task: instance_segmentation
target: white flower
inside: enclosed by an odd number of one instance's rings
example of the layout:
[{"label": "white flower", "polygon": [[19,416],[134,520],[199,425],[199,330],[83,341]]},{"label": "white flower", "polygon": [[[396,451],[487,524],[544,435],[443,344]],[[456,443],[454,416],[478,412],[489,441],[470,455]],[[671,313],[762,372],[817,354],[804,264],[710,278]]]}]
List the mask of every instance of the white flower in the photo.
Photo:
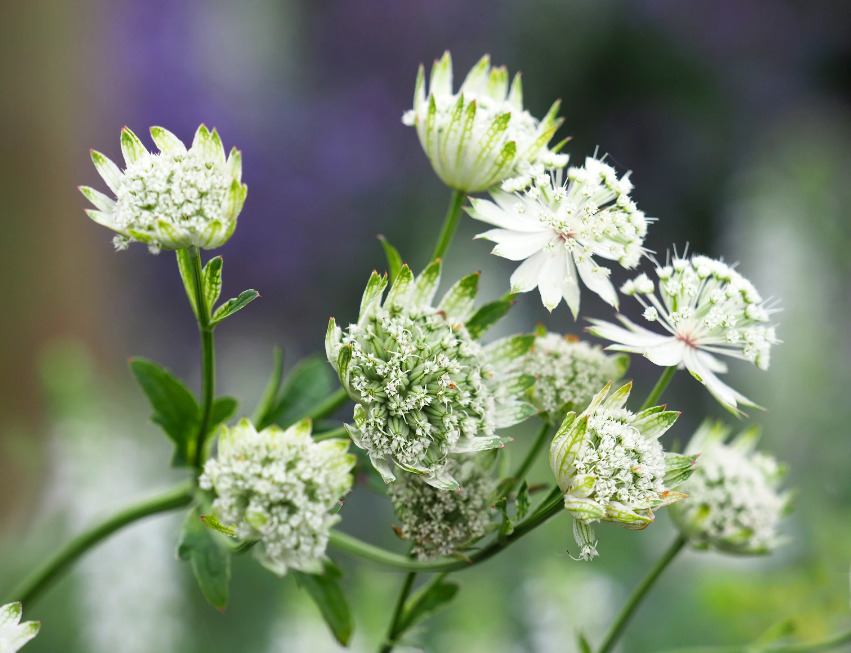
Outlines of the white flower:
[{"label": "white flower", "polygon": [[[537,175],[528,189],[511,194],[503,190],[491,191],[493,201],[471,198],[472,207],[468,211],[472,217],[497,227],[476,236],[497,243],[491,253],[515,261],[524,260],[510,278],[511,292],[526,292],[538,287],[544,307],[552,311],[564,298],[575,318],[580,304],[579,278],[591,290],[612,306],[618,306],[617,292],[609,280],[610,271],[594,258],[616,260],[625,268],[636,266],[645,250],[642,245],[647,229],[648,220],[629,197],[632,186],[626,174],[620,180],[612,167],[588,156],[583,167],[570,167],[567,172],[567,183],[562,186],[562,172]],[[517,188],[513,183],[503,188]]]},{"label": "white flower", "polygon": [[19,601],[0,606],[0,653],[14,653],[21,649],[25,644],[36,636],[42,623],[30,621],[19,624],[22,614],[22,605]]},{"label": "white flower", "polygon": [[115,239],[116,249],[125,249],[131,240],[146,243],[152,251],[180,249],[191,246],[212,249],[223,245],[232,235],[247,193],[247,187],[240,183],[242,171],[241,154],[233,147],[227,160],[219,134],[201,125],[196,132],[192,145],[188,150],[174,134],[160,127],[151,127],[150,132],[161,153],[149,153],[132,131],[125,127],[121,133],[121,147],[127,168],[123,173],[116,164],[99,152],[92,151],[92,159],[98,171],[117,199],[111,198],[89,187],[80,187],[81,191],[99,210],[87,210],[88,217],[120,234]]},{"label": "white flower", "polygon": [[748,428],[728,444],[724,444],[731,431],[722,424],[708,421],[703,423],[690,441],[687,452],[700,455],[699,464],[695,473],[684,484],[681,488],[689,497],[672,508],[672,517],[683,534],[695,548],[711,548],[730,553],[770,553],[782,540],[777,534],[778,523],[791,507],[791,493],[778,493],[778,487],[786,470],[771,456],[753,452],[759,437],[758,428]]},{"label": "white flower", "polygon": [[311,573],[320,573],[331,527],[339,521],[339,516],[331,513],[352,486],[351,469],[355,463],[355,456],[346,453],[348,442],[343,440],[312,441],[310,420],[304,420],[285,430],[272,426],[258,433],[250,421],[244,418],[236,427],[223,429],[219,441],[217,458],[208,460],[198,484],[204,489],[214,489],[217,495],[213,505],[214,513],[223,524],[233,526],[237,538],[243,541],[261,541],[262,547],[255,547],[255,557],[270,570],[283,576],[288,567]]},{"label": "white flower", "polygon": [[564,496],[565,508],[584,526],[573,528],[582,559],[588,560],[596,555],[594,531],[588,526],[594,521],[608,521],[630,529],[643,529],[654,520],[653,510],[680,500],[686,496],[671,490],[691,474],[695,463],[692,457],[664,452],[658,438],[671,427],[679,415],[677,411],[665,411],[663,406],[653,407],[635,414],[624,408],[632,388],[629,382],[607,398],[611,384],[607,384],[579,416],[574,412],[568,413],[552,442],[550,449],[550,465]]},{"label": "white flower", "polygon": [[688,259],[675,257],[671,264],[656,268],[659,284],[659,297],[655,293],[655,283],[643,273],[620,288],[624,294],[632,295],[645,307],[644,318],[661,326],[667,333],[661,334],[635,324],[621,314],[617,316],[623,327],[600,320],[591,320],[594,326],[587,329],[591,334],[616,342],[609,349],[643,354],[652,362],[661,366],[685,366],[697,380],[704,384],[716,399],[731,411],[738,413],[737,404],[757,405],[722,382],[715,374],[728,371],[726,365],[711,354],[721,354],[750,361],[762,369],[768,368],[770,347],[778,342],[774,327],[768,324],[771,312],[751,283],[722,261],[696,255]]},{"label": "white flower", "polygon": [[515,425],[537,411],[521,399],[534,382],[534,378],[516,370],[522,356],[529,350],[534,336],[522,335],[507,337],[483,347],[471,336],[471,332],[480,333],[494,321],[489,306],[474,310],[479,274],[465,276],[449,289],[436,308],[430,305],[440,279],[440,261],[435,261],[415,280],[408,266],[403,266],[382,304],[382,297],[388,279],[373,272],[364,294],[358,321],[343,332],[332,317],[326,337],[326,352],[329,362],[336,368],[342,384],[356,403],[353,425],[345,425],[354,443],[368,452],[371,462],[387,484],[395,480],[388,457],[402,470],[423,476],[427,483],[439,488],[456,490],[460,485],[445,468],[448,453],[467,453],[501,447],[503,442],[494,429]]},{"label": "white flower", "polygon": [[467,192],[478,192],[492,187],[538,161],[551,168],[566,165],[567,157],[548,150],[547,145],[563,120],[556,117],[560,104],[556,101],[540,122],[523,109],[520,73],[516,74],[509,91],[508,76],[505,67],[491,68],[489,56],[485,55],[469,72],[457,93],[452,92],[453,73],[450,53],[446,52],[433,66],[427,96],[425,86],[424,67],[420,65],[416,82],[413,109],[403,115],[404,125],[415,126],[421,144],[437,175],[450,187]]}]

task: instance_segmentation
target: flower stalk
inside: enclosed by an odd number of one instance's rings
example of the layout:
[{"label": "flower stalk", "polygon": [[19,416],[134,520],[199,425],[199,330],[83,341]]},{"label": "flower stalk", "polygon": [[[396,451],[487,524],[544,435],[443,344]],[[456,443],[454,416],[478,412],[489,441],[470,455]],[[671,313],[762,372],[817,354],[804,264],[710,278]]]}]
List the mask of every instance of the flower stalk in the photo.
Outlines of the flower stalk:
[{"label": "flower stalk", "polygon": [[399,630],[399,623],[404,610],[405,603],[412,590],[416,578],[417,572],[413,571],[409,571],[405,577],[396,601],[392,618],[386,635],[379,650],[379,653],[390,653],[395,646],[397,638],[402,634]]},{"label": "flower stalk", "polygon": [[674,366],[670,366],[665,369],[654,387],[643,404],[640,410],[645,410],[657,404],[659,399],[671,381],[678,368],[675,364]]},{"label": "flower stalk", "polygon": [[459,190],[453,190],[450,202],[436,246],[433,254],[431,260],[435,261],[444,257],[451,243],[460,221],[461,212],[466,196],[466,192]]}]

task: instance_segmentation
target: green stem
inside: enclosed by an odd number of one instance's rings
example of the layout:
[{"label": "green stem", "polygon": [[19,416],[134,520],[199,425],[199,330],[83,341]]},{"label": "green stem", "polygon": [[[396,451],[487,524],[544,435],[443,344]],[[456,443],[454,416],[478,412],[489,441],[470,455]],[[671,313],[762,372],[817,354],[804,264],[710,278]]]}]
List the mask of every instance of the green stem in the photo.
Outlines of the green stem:
[{"label": "green stem", "polygon": [[[834,635],[818,642],[773,646],[767,646],[757,649],[762,653],[814,653],[824,651],[834,650],[841,645],[851,643],[851,629]],[[752,648],[756,651],[755,647],[731,646],[720,646],[718,647],[699,647],[671,650],[666,653],[741,653]]]},{"label": "green stem", "polygon": [[547,436],[551,428],[549,422],[544,422],[532,446],[515,474],[510,478],[503,491],[501,492],[500,497],[508,497],[511,493],[516,485],[524,480],[526,475],[537,457],[542,447],[547,440]]},{"label": "green stem", "polygon": [[545,499],[535,513],[517,526],[511,534],[500,540],[495,541],[474,553],[465,560],[439,560],[431,562],[424,562],[413,560],[405,556],[390,552],[338,531],[331,531],[329,544],[340,550],[391,568],[417,572],[452,572],[468,569],[494,556],[563,510],[563,498],[559,489],[555,488],[549,497]]},{"label": "green stem", "polygon": [[403,613],[405,603],[413,587],[417,573],[414,571],[409,571],[406,575],[399,593],[394,609],[393,615],[386,635],[379,650],[379,653],[390,653],[395,646],[397,638],[402,634],[399,631],[399,622]]},{"label": "green stem", "polygon": [[88,550],[113,533],[125,526],[142,518],[186,506],[194,499],[194,484],[186,483],[157,496],[142,501],[126,508],[73,538],[50,558],[22,581],[9,593],[4,602],[19,601],[27,604],[38,596],[74,562]]},{"label": "green stem", "polygon": [[320,433],[313,436],[313,440],[318,442],[319,441],[341,438],[348,438],[348,433],[344,426],[339,428]]},{"label": "green stem", "polygon": [[596,653],[608,653],[613,647],[623,632],[634,612],[645,596],[661,574],[687,543],[684,537],[678,536],[671,546],[650,570],[633,592],[611,626],[605,639],[598,649]]},{"label": "green stem", "polygon": [[213,333],[213,328],[211,324],[210,309],[205,297],[203,279],[203,271],[199,247],[192,246],[187,249],[191,264],[192,281],[195,298],[196,316],[198,323],[202,347],[202,388],[201,419],[197,437],[194,464],[197,469],[203,467],[205,442],[209,428],[210,415],[215,393],[215,355]]},{"label": "green stem", "polygon": [[330,395],[321,403],[303,417],[302,419],[308,418],[314,421],[326,417],[334,412],[348,401],[349,397],[345,389],[341,387],[337,391]]},{"label": "green stem", "polygon": [[663,392],[669,384],[674,375],[677,370],[677,366],[670,366],[665,369],[658,381],[642,406],[640,410],[644,410],[655,406]]},{"label": "green stem", "polygon": [[449,207],[447,211],[439,238],[432,257],[432,261],[443,258],[445,255],[453,238],[460,219],[462,206],[466,198],[466,192],[454,189],[451,199]]}]

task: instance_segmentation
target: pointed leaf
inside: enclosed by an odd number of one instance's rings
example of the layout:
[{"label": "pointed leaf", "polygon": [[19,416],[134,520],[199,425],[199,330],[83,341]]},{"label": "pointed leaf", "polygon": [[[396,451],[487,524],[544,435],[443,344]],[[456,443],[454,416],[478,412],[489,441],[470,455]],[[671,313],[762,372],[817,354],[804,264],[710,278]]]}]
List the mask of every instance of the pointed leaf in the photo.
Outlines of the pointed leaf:
[{"label": "pointed leaf", "polygon": [[228,588],[230,577],[230,554],[217,541],[214,532],[206,527],[199,510],[195,508],[189,512],[183,524],[177,549],[177,555],[182,560],[190,562],[200,589],[210,604],[220,610],[225,610],[228,598]]},{"label": "pointed leaf", "polygon": [[515,301],[504,298],[481,306],[466,323],[466,327],[468,331],[473,339],[478,339],[492,326],[505,316],[513,305]]},{"label": "pointed leaf", "polygon": [[223,423],[228,421],[236,412],[240,403],[237,398],[230,396],[221,396],[215,399],[211,407],[208,429],[208,434],[213,432]]},{"label": "pointed leaf", "polygon": [[280,391],[283,380],[284,357],[282,348],[276,346],[273,351],[273,370],[262,396],[255,411],[253,420],[257,430],[261,431],[272,423],[271,414],[278,401],[278,395]]},{"label": "pointed leaf", "polygon": [[192,265],[192,260],[187,248],[180,248],[175,252],[177,260],[179,271],[188,299],[197,319],[199,318],[195,296],[195,292],[193,280]]},{"label": "pointed leaf", "polygon": [[352,616],[339,582],[342,577],[342,573],[332,561],[328,560],[323,563],[323,574],[310,574],[299,571],[293,569],[293,574],[299,586],[307,592],[319,609],[322,616],[337,641],[344,646],[348,646],[354,627]]},{"label": "pointed leaf", "polygon": [[384,250],[387,260],[389,277],[391,283],[395,282],[397,276],[402,267],[402,259],[398,251],[389,242],[382,234],[378,236]]},{"label": "pointed leaf", "polygon": [[592,647],[583,633],[579,632],[577,634],[577,642],[580,653],[593,653]]},{"label": "pointed leaf", "polygon": [[499,512],[502,518],[498,533],[498,538],[500,541],[504,541],[506,537],[512,534],[514,530],[514,526],[513,524],[507,508],[507,497],[501,497],[492,507]]},{"label": "pointed leaf", "polygon": [[267,424],[276,423],[284,429],[301,419],[324,400],[333,391],[334,383],[332,373],[327,364],[321,356],[314,355],[299,362],[290,372],[284,382],[280,395],[274,408],[270,411],[266,420]]},{"label": "pointed leaf", "polygon": [[216,256],[207,263],[203,270],[203,283],[205,299],[207,304],[208,310],[212,311],[212,308],[220,296],[222,284],[222,267],[223,261],[221,256]]},{"label": "pointed leaf", "polygon": [[397,627],[397,637],[406,632],[417,623],[432,616],[445,607],[457,594],[459,587],[456,583],[446,581],[441,579],[437,582],[428,584],[412,596],[406,604]]},{"label": "pointed leaf", "polygon": [[256,290],[250,289],[242,292],[238,297],[230,299],[216,310],[211,322],[214,326],[243,308],[255,299],[260,296]]}]

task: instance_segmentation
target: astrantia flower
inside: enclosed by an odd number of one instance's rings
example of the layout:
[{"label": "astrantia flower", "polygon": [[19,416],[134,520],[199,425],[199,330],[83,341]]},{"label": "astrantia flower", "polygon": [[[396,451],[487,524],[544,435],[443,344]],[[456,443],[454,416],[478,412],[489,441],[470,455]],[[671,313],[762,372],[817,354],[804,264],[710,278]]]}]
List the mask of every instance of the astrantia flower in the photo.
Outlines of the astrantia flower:
[{"label": "astrantia flower", "polygon": [[80,187],[81,192],[99,209],[86,211],[94,221],[118,233],[114,241],[117,249],[125,249],[131,240],[146,243],[154,251],[161,249],[175,250],[191,246],[212,249],[223,245],[233,233],[247,193],[247,186],[240,184],[242,171],[241,154],[234,147],[226,159],[222,143],[216,130],[209,131],[202,124],[196,132],[192,145],[188,150],[174,134],[160,127],[151,127],[150,132],[161,153],[149,153],[132,131],[125,127],[121,134],[121,148],[127,168],[123,173],[114,162],[98,152],[92,150],[92,158],[98,171],[117,199],[111,198],[89,187]]},{"label": "astrantia flower", "polygon": [[721,424],[707,421],[695,433],[686,451],[700,456],[700,464],[694,474],[681,488],[689,497],[672,508],[672,517],[683,534],[695,548],[711,548],[730,553],[769,553],[782,541],[777,532],[779,521],[790,509],[791,493],[778,493],[778,487],[786,471],[773,457],[753,451],[759,438],[758,428],[751,428],[744,431],[728,444],[724,444],[731,431]]},{"label": "astrantia flower", "polygon": [[665,411],[663,406],[653,407],[635,414],[624,408],[631,389],[629,382],[606,399],[610,384],[595,396],[587,408],[579,415],[569,412],[550,446],[550,465],[564,496],[565,507],[579,524],[575,525],[574,531],[581,557],[586,560],[596,555],[594,534],[589,524],[598,521],[612,522],[629,529],[643,529],[653,521],[653,509],[681,500],[686,495],[671,491],[690,475],[694,466],[694,458],[672,453],[665,453],[657,439],[670,428],[680,413],[673,411]]},{"label": "astrantia flower", "polygon": [[31,621],[20,623],[22,612],[22,605],[19,601],[0,606],[0,653],[15,653],[29,641],[35,637],[40,629],[41,623]]},{"label": "astrantia flower", "polygon": [[724,262],[696,255],[688,259],[675,257],[671,264],[656,268],[659,284],[659,297],[655,293],[655,283],[643,273],[620,288],[624,294],[634,296],[645,308],[643,315],[646,320],[657,323],[668,333],[658,333],[636,324],[623,316],[617,316],[623,327],[599,320],[591,320],[594,326],[588,329],[591,334],[616,342],[609,349],[643,354],[653,363],[663,366],[685,366],[697,380],[704,384],[717,400],[736,413],[738,404],[757,405],[721,381],[715,374],[726,372],[727,366],[711,354],[721,354],[750,361],[762,369],[768,368],[770,347],[778,342],[773,326],[768,324],[771,312],[752,284]]},{"label": "astrantia flower", "polygon": [[516,370],[520,358],[529,350],[534,336],[511,336],[482,347],[474,338],[494,321],[488,307],[474,311],[479,274],[463,277],[446,294],[436,308],[430,305],[440,279],[440,261],[433,263],[415,280],[407,265],[402,268],[382,304],[382,296],[388,280],[374,272],[364,293],[358,321],[343,332],[331,318],[326,339],[326,353],[350,396],[357,402],[354,413],[354,425],[345,425],[354,443],[368,452],[371,462],[387,483],[396,479],[387,458],[405,471],[424,476],[427,483],[442,489],[457,489],[459,485],[446,468],[447,455],[485,450],[503,446],[495,430],[516,424],[537,411],[521,399],[535,379]]},{"label": "astrantia flower", "polygon": [[551,420],[560,421],[566,412],[585,407],[607,382],[620,380],[627,368],[629,360],[626,355],[608,356],[598,347],[570,336],[563,336],[541,330],[536,335],[533,347],[525,359],[522,368],[527,374],[536,376],[537,380],[531,395],[532,403]]},{"label": "astrantia flower", "polygon": [[493,464],[486,464],[481,460],[484,456],[467,456],[452,456],[446,463],[446,472],[454,476],[462,487],[457,491],[448,491],[431,486],[422,477],[407,473],[389,486],[389,494],[401,524],[399,535],[404,539],[414,543],[413,550],[421,560],[433,559],[440,555],[446,556],[463,549],[471,542],[487,534],[491,516],[494,512],[492,505],[497,483],[489,468]]},{"label": "astrantia flower", "polygon": [[285,430],[272,426],[258,433],[250,421],[244,418],[235,428],[224,428],[218,444],[218,458],[208,460],[198,484],[204,489],[214,489],[217,495],[212,507],[219,521],[226,525],[233,525],[236,537],[243,541],[260,541],[261,545],[254,550],[259,561],[274,572],[283,575],[288,567],[311,573],[319,572],[331,528],[340,518],[330,512],[352,486],[351,470],[356,458],[346,452],[349,442],[342,440],[312,441],[310,420],[304,420]]},{"label": "astrantia flower", "polygon": [[609,304],[618,307],[618,296],[609,279],[610,271],[595,259],[617,260],[622,267],[631,268],[637,264],[645,250],[642,245],[647,229],[648,220],[629,197],[632,186],[626,174],[620,180],[611,166],[589,157],[583,167],[570,167],[567,172],[567,182],[562,185],[562,171],[537,175],[528,189],[512,193],[501,190],[491,192],[493,201],[472,198],[469,213],[472,217],[497,227],[476,236],[498,243],[491,253],[515,261],[524,260],[510,278],[511,292],[526,292],[538,287],[544,307],[552,311],[564,298],[575,318],[580,306],[579,280]]},{"label": "astrantia flower", "polygon": [[508,76],[505,67],[491,68],[489,56],[483,56],[468,74],[457,93],[452,93],[453,75],[450,53],[446,52],[433,66],[427,96],[425,86],[424,67],[420,65],[416,82],[413,109],[404,114],[403,123],[415,127],[421,144],[439,178],[450,187],[467,192],[478,192],[492,187],[537,162],[554,167],[565,166],[567,158],[548,149],[547,145],[563,120],[556,117],[560,103],[556,101],[540,122],[523,109],[520,73],[516,74],[509,91]]}]

